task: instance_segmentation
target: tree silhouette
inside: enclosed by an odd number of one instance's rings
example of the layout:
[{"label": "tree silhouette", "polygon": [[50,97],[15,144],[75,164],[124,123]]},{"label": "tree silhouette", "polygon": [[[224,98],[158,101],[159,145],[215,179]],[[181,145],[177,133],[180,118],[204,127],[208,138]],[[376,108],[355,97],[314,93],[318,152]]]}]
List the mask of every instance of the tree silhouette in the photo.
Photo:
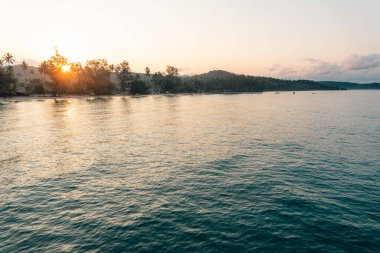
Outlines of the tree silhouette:
[{"label": "tree silhouette", "polygon": [[124,96],[128,83],[128,81],[131,79],[129,62],[128,62],[124,60],[124,61],[117,65],[115,69],[119,80],[120,82],[120,87],[121,91],[123,94]]},{"label": "tree silhouette", "polygon": [[45,75],[48,73],[48,65],[47,61],[43,61],[42,64],[41,62],[38,68],[39,73],[40,71],[40,74]]},{"label": "tree silhouette", "polygon": [[62,72],[62,67],[66,65],[68,65],[68,59],[63,56],[59,54],[58,50],[56,50],[54,55],[49,58],[46,63],[47,65],[47,73],[51,79],[52,81],[53,96],[60,95],[62,91],[62,87],[64,80]]},{"label": "tree silhouette", "polygon": [[147,75],[149,77],[151,73],[151,71],[149,67],[146,67],[145,70],[146,77]]},{"label": "tree silhouette", "polygon": [[13,55],[10,53],[6,53],[3,58],[4,63],[8,65],[7,66],[13,65],[15,61]]},{"label": "tree silhouette", "polygon": [[178,76],[178,68],[169,65],[166,70],[167,76]]},{"label": "tree silhouette", "polygon": [[43,61],[42,64],[41,62],[38,68],[39,73],[43,75],[43,78],[46,83],[46,75],[48,74],[49,68],[47,61]]},{"label": "tree silhouette", "polygon": [[28,68],[28,65],[24,60],[21,65],[22,70],[24,75],[24,81],[26,84],[26,72]]},{"label": "tree silhouette", "polygon": [[85,84],[84,75],[84,69],[81,63],[79,62],[75,62],[70,64],[70,68],[72,76],[72,80],[76,85],[75,89],[77,92],[84,93],[87,89]]},{"label": "tree silhouette", "polygon": [[166,71],[166,75],[164,80],[163,91],[167,93],[171,93],[178,92],[179,90],[179,86],[181,82],[181,80],[178,73],[178,68],[168,65]]},{"label": "tree silhouette", "polygon": [[[15,76],[14,78],[13,66],[12,66],[15,61],[12,54],[8,53],[6,53],[0,61],[0,95],[5,97],[12,94],[15,91],[16,87],[15,83],[16,81]],[[6,70],[3,69],[4,64],[6,64]]]},{"label": "tree silhouette", "polygon": [[134,95],[137,94],[149,94],[149,89],[145,82],[139,80],[135,80],[130,83],[130,93]]},{"label": "tree silhouette", "polygon": [[110,80],[111,74],[112,73],[106,59],[98,59],[94,60],[87,61],[86,65],[84,69],[85,72],[86,84],[89,90],[95,94],[100,95],[111,95],[114,87]]}]

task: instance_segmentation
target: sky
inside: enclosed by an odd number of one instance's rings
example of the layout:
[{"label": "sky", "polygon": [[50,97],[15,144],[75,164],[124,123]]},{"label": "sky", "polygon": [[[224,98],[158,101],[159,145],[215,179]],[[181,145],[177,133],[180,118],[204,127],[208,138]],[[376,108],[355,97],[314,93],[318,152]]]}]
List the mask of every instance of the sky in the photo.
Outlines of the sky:
[{"label": "sky", "polygon": [[195,74],[217,69],[221,69],[241,74],[278,77],[288,79],[308,79],[365,82],[380,81],[380,0],[374,0],[135,0],[0,0],[2,26],[0,32],[0,54],[11,51],[18,61],[26,61],[35,65],[51,56],[56,48],[71,61],[85,62],[90,59],[107,58],[110,63],[117,63],[125,60],[129,61],[133,71],[141,72],[148,65],[154,72],[164,70],[167,64],[177,66],[183,74]]}]

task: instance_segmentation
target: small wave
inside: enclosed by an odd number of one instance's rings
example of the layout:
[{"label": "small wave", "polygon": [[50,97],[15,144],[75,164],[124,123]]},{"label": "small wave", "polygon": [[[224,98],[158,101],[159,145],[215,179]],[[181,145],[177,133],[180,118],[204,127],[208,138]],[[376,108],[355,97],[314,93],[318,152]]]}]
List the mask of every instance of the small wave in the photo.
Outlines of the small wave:
[{"label": "small wave", "polygon": [[7,164],[15,162],[19,160],[22,156],[23,155],[15,155],[17,156],[8,157],[10,158],[0,159],[0,164]]}]

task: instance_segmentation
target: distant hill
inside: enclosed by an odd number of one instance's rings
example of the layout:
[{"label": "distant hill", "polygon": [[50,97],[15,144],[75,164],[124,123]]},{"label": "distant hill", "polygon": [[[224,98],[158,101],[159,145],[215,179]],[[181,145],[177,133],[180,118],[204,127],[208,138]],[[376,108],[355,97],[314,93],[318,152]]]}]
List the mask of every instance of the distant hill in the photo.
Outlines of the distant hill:
[{"label": "distant hill", "polygon": [[[274,91],[291,91],[314,90],[333,90],[346,89],[350,90],[355,89],[380,89],[380,83],[374,83],[362,84],[350,82],[345,82],[325,81],[317,82],[309,80],[286,80],[268,77],[241,75],[222,70],[214,70],[209,72],[193,76],[180,76],[183,81],[182,91],[195,92],[251,92]],[[14,68],[15,75],[19,84],[28,83],[34,79],[49,81],[49,77],[40,74],[37,67],[29,66],[25,72],[20,65],[15,65]],[[151,82],[151,78],[142,73],[134,73],[139,75],[142,81],[147,82]],[[111,73],[111,81],[117,85],[119,82],[115,73]]]},{"label": "distant hill", "polygon": [[351,90],[356,89],[380,89],[380,83],[373,83],[363,84],[348,82],[343,82],[325,81],[321,81],[323,82],[318,82],[325,85],[334,86],[341,88]]},{"label": "distant hill", "polygon": [[43,75],[39,72],[38,68],[33,66],[28,66],[28,67],[24,73],[24,71],[21,66],[22,65],[16,65],[15,64],[14,69],[15,76],[20,84],[21,83],[27,82],[34,79],[47,80],[48,80],[48,77]]},{"label": "distant hill", "polygon": [[364,84],[348,82],[325,81],[317,82],[309,80],[284,80],[275,78],[267,77],[248,76],[244,75],[239,75],[229,72],[222,70],[216,70],[206,73],[202,74],[193,76],[194,79],[203,82],[222,82],[226,80],[237,83],[241,86],[241,82],[248,82],[255,83],[256,87],[263,85],[262,90],[297,90],[320,89],[345,89],[350,90],[357,89],[355,90],[364,89],[380,89],[380,83],[370,83]]},{"label": "distant hill", "polygon": [[236,74],[221,70],[216,70],[206,73],[184,78],[183,90],[190,92],[254,92],[277,91],[292,91],[315,90],[339,90],[340,88],[333,85],[319,83],[311,80],[286,80],[268,77],[242,75]]},{"label": "distant hill", "polygon": [[224,79],[232,77],[236,75],[236,74],[222,70],[214,70],[207,73],[202,74],[194,76],[193,77],[193,78],[206,80],[207,79]]}]

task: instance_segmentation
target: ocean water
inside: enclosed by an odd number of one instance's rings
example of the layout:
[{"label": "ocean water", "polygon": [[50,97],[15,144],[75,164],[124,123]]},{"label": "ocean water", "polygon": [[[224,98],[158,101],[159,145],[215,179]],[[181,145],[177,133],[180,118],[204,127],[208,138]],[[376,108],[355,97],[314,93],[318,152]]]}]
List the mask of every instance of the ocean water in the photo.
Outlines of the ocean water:
[{"label": "ocean water", "polygon": [[2,102],[0,106],[0,252],[380,252],[380,91],[337,91],[331,92],[266,93],[262,94],[151,96],[142,97],[67,98],[56,101],[52,99]]}]

